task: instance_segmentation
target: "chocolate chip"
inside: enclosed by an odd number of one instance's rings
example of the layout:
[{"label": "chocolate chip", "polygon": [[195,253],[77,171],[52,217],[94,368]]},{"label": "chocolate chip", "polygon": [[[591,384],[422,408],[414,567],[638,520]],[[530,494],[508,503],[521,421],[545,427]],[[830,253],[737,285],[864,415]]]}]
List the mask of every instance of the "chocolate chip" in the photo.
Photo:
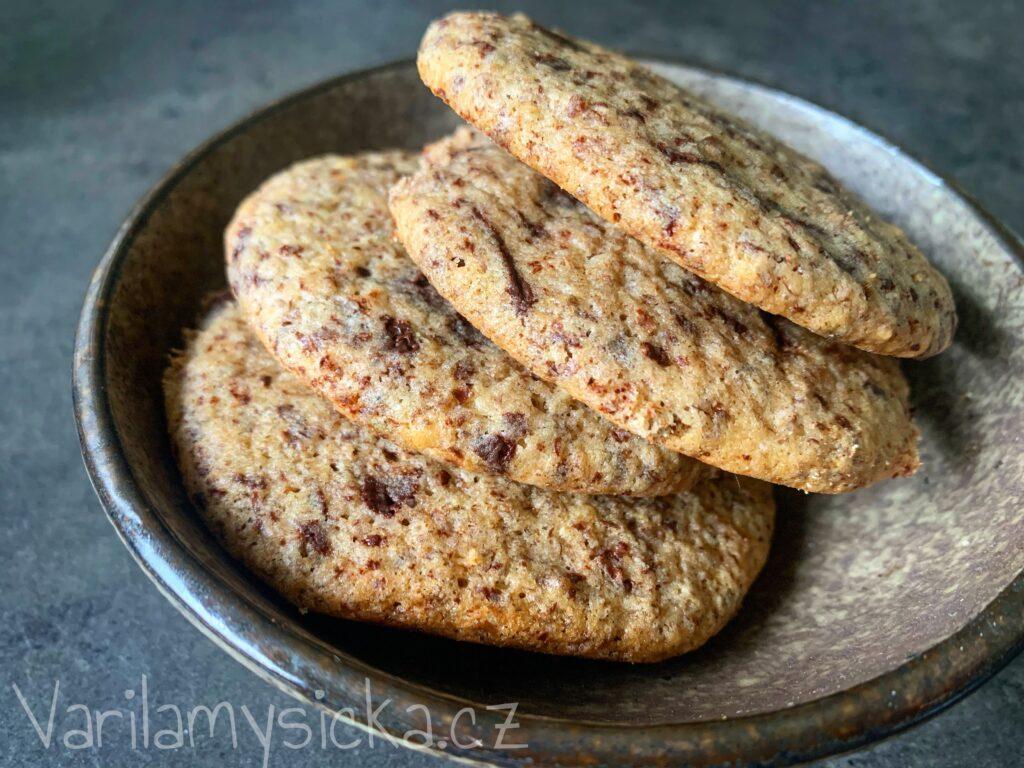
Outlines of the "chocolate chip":
[{"label": "chocolate chip", "polygon": [[665,350],[660,346],[650,342],[642,342],[641,349],[644,355],[661,367],[666,367],[670,365],[671,361]]},{"label": "chocolate chip", "polygon": [[501,595],[500,590],[489,587],[482,587],[481,591],[483,595],[488,601],[495,602],[500,601]]},{"label": "chocolate chip", "polygon": [[550,68],[555,71],[568,71],[573,67],[563,58],[547,53],[532,54],[534,61]]},{"label": "chocolate chip", "polygon": [[490,434],[477,439],[472,446],[473,450],[484,462],[487,467],[496,473],[503,474],[507,469],[508,465],[514,457],[517,447],[515,442],[502,434]]},{"label": "chocolate chip", "polygon": [[392,497],[386,484],[372,476],[368,476],[363,480],[360,490],[362,500],[372,511],[385,517],[392,517],[398,505]]},{"label": "chocolate chip", "polygon": [[389,316],[384,316],[384,330],[387,337],[385,348],[403,354],[409,354],[415,352],[419,349],[419,344],[409,322],[404,320],[398,320]]},{"label": "chocolate chip", "polygon": [[721,164],[715,161],[704,158],[694,153],[686,151],[679,151],[663,143],[657,143],[656,147],[672,164],[694,164],[703,165],[721,173],[724,169]]},{"label": "chocolate chip", "polygon": [[310,549],[321,555],[328,555],[331,551],[331,545],[321,524],[319,521],[312,521],[299,526],[300,544],[300,555],[307,558]]},{"label": "chocolate chip", "polygon": [[509,284],[507,290],[512,300],[514,310],[517,315],[524,316],[536,301],[531,286],[524,281],[518,271],[514,261],[502,235],[493,224],[477,207],[473,205],[472,212],[474,217],[485,227],[495,243],[505,267]]},{"label": "chocolate chip", "polygon": [[596,558],[610,578],[620,581],[627,593],[632,591],[633,585],[632,581],[625,576],[625,572],[621,565],[621,560],[629,552],[629,544],[620,541],[612,547],[605,548],[597,553]]}]

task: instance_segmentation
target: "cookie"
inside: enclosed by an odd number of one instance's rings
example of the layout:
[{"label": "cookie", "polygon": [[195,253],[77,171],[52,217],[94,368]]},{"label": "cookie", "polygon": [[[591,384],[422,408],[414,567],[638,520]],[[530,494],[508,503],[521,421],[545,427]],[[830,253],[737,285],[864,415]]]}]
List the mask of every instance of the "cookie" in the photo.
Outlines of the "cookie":
[{"label": "cookie", "polygon": [[908,389],[896,359],[876,356],[822,337],[740,301],[651,251],[479,134],[463,129],[424,151],[427,167],[393,187],[389,202],[401,240],[433,286],[476,327],[537,375],[549,380],[622,427],[650,441],[726,470],[810,491],[839,492],[862,487],[882,478],[911,474],[917,467],[916,432],[908,410]]},{"label": "cookie", "polygon": [[733,615],[766,557],[775,512],[769,485],[723,475],[702,481],[692,492],[643,500],[551,492],[498,477],[466,473],[404,450],[344,418],[268,355],[232,303],[216,308],[173,361],[164,379],[168,419],[183,477],[205,520],[233,555],[299,607],[331,615],[413,629],[464,640],[552,653],[631,661],[656,661],[700,646]]},{"label": "cookie", "polygon": [[226,233],[227,272],[234,292],[258,335],[283,365],[333,402],[341,413],[407,448],[471,471],[505,475],[513,480],[565,491],[635,495],[656,495],[689,489],[703,468],[699,463],[625,432],[551,385],[533,376],[469,325],[436,292],[395,240],[385,193],[391,183],[417,167],[416,156],[401,152],[382,152],[349,157],[324,157],[300,163],[272,178],[242,204]]},{"label": "cookie", "polygon": [[422,80],[454,110],[516,156],[631,235],[733,295],[818,333],[876,353],[905,357],[928,357],[948,347],[955,329],[956,312],[948,284],[900,229],[886,222],[832,178],[822,166],[621,55],[554,33],[519,15],[508,17],[490,13],[455,13],[429,26],[419,50],[418,65]]}]

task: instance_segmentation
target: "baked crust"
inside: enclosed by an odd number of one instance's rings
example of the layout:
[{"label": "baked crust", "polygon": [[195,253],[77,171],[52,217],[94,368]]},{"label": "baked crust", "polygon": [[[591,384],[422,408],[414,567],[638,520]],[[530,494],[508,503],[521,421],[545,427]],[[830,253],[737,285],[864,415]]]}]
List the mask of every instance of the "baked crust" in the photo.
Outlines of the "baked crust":
[{"label": "baked crust", "polygon": [[400,239],[431,283],[473,325],[537,375],[546,378],[622,427],[648,440],[725,470],[811,491],[842,492],[865,486],[883,478],[910,474],[918,468],[917,433],[908,411],[908,388],[895,359],[876,356],[821,337],[738,300],[643,246],[476,132],[463,129],[425,150],[426,167],[394,186],[389,199]]},{"label": "baked crust", "polygon": [[831,177],[822,166],[625,57],[542,28],[521,15],[508,17],[490,13],[454,13],[428,27],[419,51],[418,65],[423,81],[465,119],[602,216],[671,259],[741,299],[821,334],[876,353],[905,357],[928,357],[948,347],[956,326],[955,306],[948,284],[899,228],[885,221]]},{"label": "baked crust", "polygon": [[348,157],[331,156],[304,161],[274,176],[243,202],[226,232],[227,270],[231,286],[253,328],[279,361],[333,403],[342,414],[411,450],[471,471],[505,475],[513,480],[564,491],[637,495],[656,495],[687,490],[704,468],[698,462],[647,442],[613,425],[551,384],[538,379],[475,330],[441,298],[396,241],[386,199],[387,188],[402,175],[417,169],[416,155],[403,152],[380,152]]},{"label": "baked crust", "polygon": [[630,661],[655,661],[696,648],[717,632],[736,611],[767,555],[775,510],[769,485],[719,474],[684,494],[642,500],[554,493],[494,476],[477,475],[446,467],[388,442],[345,419],[269,356],[232,303],[215,308],[172,361],[164,379],[169,428],[185,481],[207,523],[233,555],[298,606],[330,615],[424,631],[464,640],[560,654]]}]

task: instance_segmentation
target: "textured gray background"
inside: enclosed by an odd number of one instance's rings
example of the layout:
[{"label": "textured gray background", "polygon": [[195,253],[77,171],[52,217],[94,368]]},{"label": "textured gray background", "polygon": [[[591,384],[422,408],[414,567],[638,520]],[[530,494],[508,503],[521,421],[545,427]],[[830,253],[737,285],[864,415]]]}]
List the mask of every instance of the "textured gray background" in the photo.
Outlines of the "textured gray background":
[{"label": "textured gray background", "polygon": [[[260,765],[263,750],[242,721],[237,751],[228,739],[197,736],[195,746],[172,753],[132,748],[126,731],[111,720],[104,747],[92,750],[43,749],[11,687],[16,684],[44,719],[55,680],[60,681],[56,739],[79,722],[62,714],[72,702],[103,710],[128,706],[121,693],[147,674],[155,703],[247,705],[257,716],[291,704],[205,640],[163,599],[136,568],[106,521],[82,470],[71,415],[69,372],[75,320],[90,272],[134,200],[189,148],[267,100],[334,74],[411,55],[426,22],[446,5],[438,2],[308,2],[304,3],[116,2],[0,3],[0,507],[0,765]],[[1016,231],[1024,230],[1024,148],[1019,127],[1024,124],[1024,6],[1015,2],[728,3],[520,3],[537,18],[618,47],[686,59],[748,76],[824,104],[881,131],[958,182]],[[863,752],[827,761],[828,766],[1024,766],[1024,657],[961,704],[919,728]],[[380,745],[342,752],[284,749],[278,736],[270,765],[444,765],[441,761]]]}]

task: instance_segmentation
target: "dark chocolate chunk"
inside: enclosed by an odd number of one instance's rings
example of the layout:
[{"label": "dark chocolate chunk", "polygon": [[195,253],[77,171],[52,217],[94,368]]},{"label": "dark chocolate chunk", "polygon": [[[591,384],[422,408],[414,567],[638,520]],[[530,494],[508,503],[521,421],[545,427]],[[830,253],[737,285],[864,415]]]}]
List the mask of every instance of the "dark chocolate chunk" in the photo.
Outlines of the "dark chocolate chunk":
[{"label": "dark chocolate chunk", "polygon": [[671,361],[665,350],[659,345],[649,342],[642,342],[641,349],[644,355],[661,367],[666,367],[670,365]]},{"label": "dark chocolate chunk", "polygon": [[390,350],[403,354],[409,354],[415,352],[419,349],[419,345],[411,326],[408,321],[396,319],[389,316],[384,316],[384,330],[387,337],[386,347]]},{"label": "dark chocolate chunk", "polygon": [[475,218],[480,221],[493,239],[505,266],[509,284],[507,290],[512,299],[513,307],[517,315],[524,316],[536,301],[531,286],[523,280],[516,267],[515,263],[502,235],[494,226],[492,222],[474,205],[472,212]]},{"label": "dark chocolate chunk", "polygon": [[299,526],[300,546],[300,554],[304,557],[308,557],[310,549],[321,555],[326,555],[330,553],[331,549],[331,545],[323,528],[319,521],[312,521]]},{"label": "dark chocolate chunk", "polygon": [[480,438],[474,442],[473,450],[484,462],[488,468],[497,473],[504,473],[515,454],[517,446],[514,441],[502,434],[491,434]]}]

